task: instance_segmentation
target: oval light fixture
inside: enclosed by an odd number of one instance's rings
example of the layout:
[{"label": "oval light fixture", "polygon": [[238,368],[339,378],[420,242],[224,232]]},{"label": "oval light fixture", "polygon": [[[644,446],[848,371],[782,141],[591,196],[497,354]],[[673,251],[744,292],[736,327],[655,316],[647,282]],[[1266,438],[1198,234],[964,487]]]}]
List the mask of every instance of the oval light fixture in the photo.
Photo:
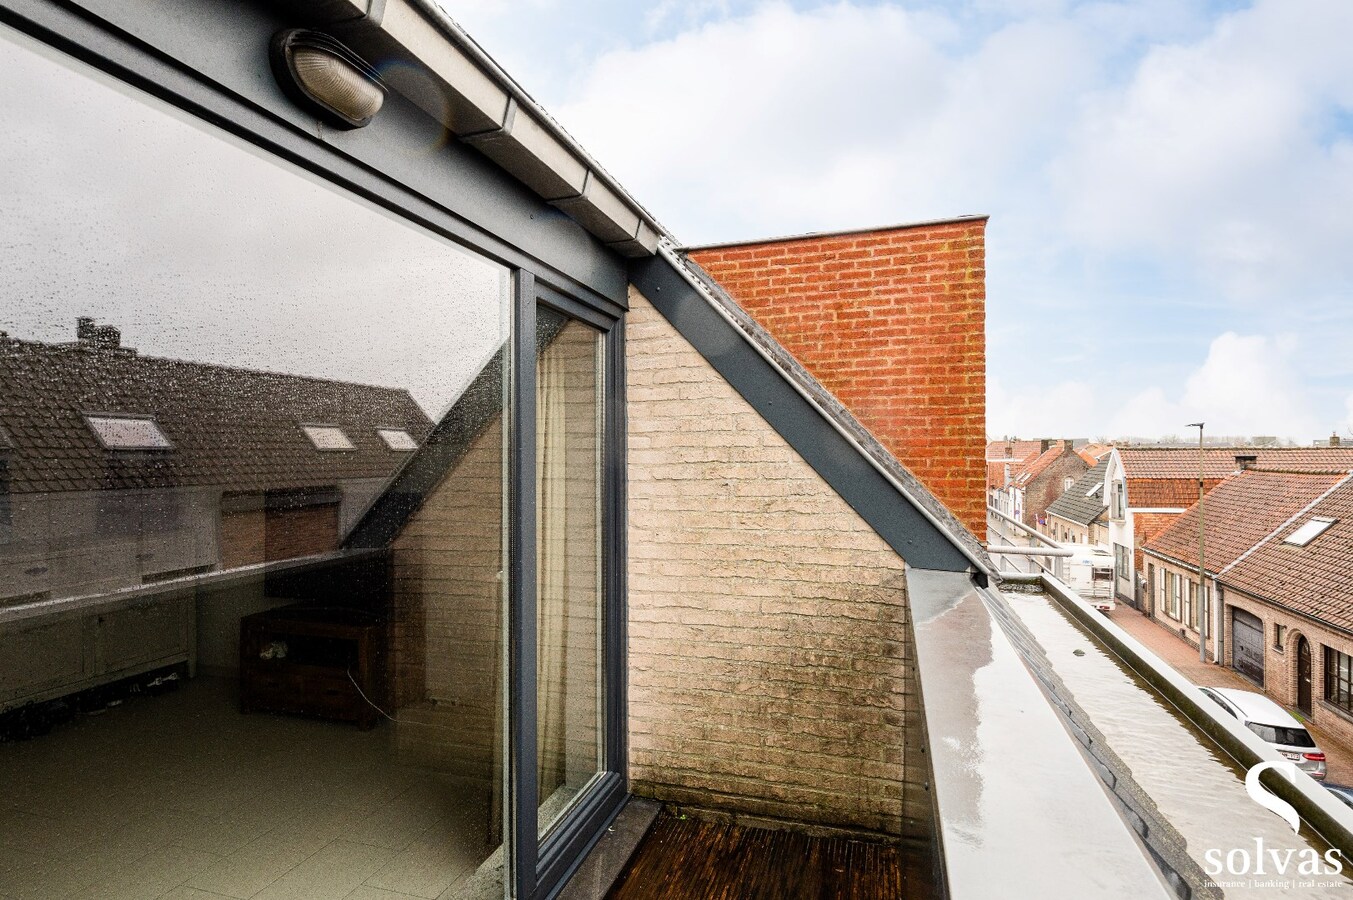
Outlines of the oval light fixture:
[{"label": "oval light fixture", "polygon": [[272,40],[270,57],[275,78],[290,98],[332,125],[342,128],[359,128],[368,124],[381,108],[386,90],[376,71],[360,57],[338,41],[322,33],[304,29],[288,29],[278,33]]}]

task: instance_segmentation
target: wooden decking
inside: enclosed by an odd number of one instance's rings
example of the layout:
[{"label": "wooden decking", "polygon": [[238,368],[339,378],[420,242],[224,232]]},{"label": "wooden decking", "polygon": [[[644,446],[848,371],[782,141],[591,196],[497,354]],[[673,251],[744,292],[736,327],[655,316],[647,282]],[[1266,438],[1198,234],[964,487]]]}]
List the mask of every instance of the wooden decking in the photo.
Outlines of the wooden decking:
[{"label": "wooden decking", "polygon": [[913,858],[898,846],[841,838],[813,837],[796,832],[744,827],[662,812],[610,893],[607,900],[838,900],[896,900],[930,897],[926,860]]}]

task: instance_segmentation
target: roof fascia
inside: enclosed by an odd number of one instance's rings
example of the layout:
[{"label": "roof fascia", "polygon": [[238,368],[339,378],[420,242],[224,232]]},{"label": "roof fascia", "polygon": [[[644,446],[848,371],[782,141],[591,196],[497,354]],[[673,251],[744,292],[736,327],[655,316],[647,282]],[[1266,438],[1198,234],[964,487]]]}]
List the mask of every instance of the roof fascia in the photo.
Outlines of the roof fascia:
[{"label": "roof fascia", "polygon": [[411,73],[392,68],[386,82],[463,141],[477,149],[623,257],[642,257],[655,253],[660,238],[670,233],[635,199],[433,0],[294,0],[356,47],[386,60],[398,60],[412,65]]}]

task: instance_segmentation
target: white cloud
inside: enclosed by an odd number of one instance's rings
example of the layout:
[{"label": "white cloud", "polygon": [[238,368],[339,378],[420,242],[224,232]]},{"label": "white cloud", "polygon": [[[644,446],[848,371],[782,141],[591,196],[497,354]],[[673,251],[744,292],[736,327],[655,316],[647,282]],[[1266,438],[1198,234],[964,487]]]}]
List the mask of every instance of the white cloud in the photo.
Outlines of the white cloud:
[{"label": "white cloud", "polygon": [[1186,433],[1189,422],[1205,421],[1208,432],[1217,435],[1244,435],[1267,434],[1302,441],[1321,435],[1323,426],[1307,401],[1296,373],[1297,341],[1292,335],[1269,336],[1255,335],[1242,336],[1229,331],[1212,340],[1205,362],[1187,377],[1179,394],[1154,385],[1134,394],[1106,419],[1108,432],[1116,436],[1157,436]]},{"label": "white cloud", "polygon": [[1045,389],[1010,391],[1002,380],[993,377],[988,379],[987,404],[987,431],[993,438],[1009,436],[1027,439],[1037,437],[1088,437],[1101,435],[1092,428],[1100,417],[1096,385],[1078,380],[1064,380]]},{"label": "white cloud", "polygon": [[771,3],[745,15],[712,22],[662,41],[606,53],[596,60],[574,96],[555,110],[560,120],[662,218],[675,209],[680,217],[668,222],[688,239],[700,241],[798,230],[850,226],[984,211],[1051,134],[1096,64],[1094,50],[1076,27],[1060,21],[1014,24],[991,36],[972,57],[963,58],[943,50],[954,29],[950,21],[889,6],[857,6],[843,3],[802,12]]},{"label": "white cloud", "polygon": [[[1353,30],[1353,4],[1343,0],[1261,0],[1227,13],[1205,0],[1072,3],[1061,0],[976,0],[917,9],[884,3],[838,2],[807,9],[750,0],[700,0],[683,6],[662,0],[646,14],[596,0],[576,6],[533,0],[537,8],[522,19],[484,17],[490,27],[523,29],[536,37],[503,41],[508,65],[640,200],[683,239],[694,243],[987,212],[993,216],[988,232],[989,382],[1007,391],[991,409],[993,431],[1100,434],[1115,426],[1169,433],[1202,416],[1234,429],[1307,438],[1339,421],[1353,376],[1353,253],[1353,56],[1344,49]],[[1282,364],[1251,386],[1258,401],[1237,401],[1231,379],[1247,376],[1228,343],[1214,344],[1190,394],[1180,351],[1227,331],[1238,341],[1281,331],[1299,335],[1301,354],[1266,339]],[[1047,367],[1070,348],[1088,353],[1086,364],[1052,366],[1070,374],[1048,387]],[[600,30],[630,18],[623,40]]]},{"label": "white cloud", "polygon": [[1127,84],[1110,86],[1085,98],[1085,113],[1070,134],[1067,149],[1049,165],[1068,226],[1078,228],[1091,246],[1107,251],[1143,250],[1175,263],[1197,266],[1222,293],[1235,300],[1271,302],[1275,294],[1333,287],[1330,280],[1353,278],[1353,263],[1343,250],[1353,238],[1353,221],[1342,213],[1353,199],[1353,144],[1331,127],[1331,116],[1353,108],[1353,56],[1346,51],[1353,28],[1353,4],[1323,0],[1261,0],[1251,8],[1224,17],[1202,41],[1155,46],[1144,56]]}]

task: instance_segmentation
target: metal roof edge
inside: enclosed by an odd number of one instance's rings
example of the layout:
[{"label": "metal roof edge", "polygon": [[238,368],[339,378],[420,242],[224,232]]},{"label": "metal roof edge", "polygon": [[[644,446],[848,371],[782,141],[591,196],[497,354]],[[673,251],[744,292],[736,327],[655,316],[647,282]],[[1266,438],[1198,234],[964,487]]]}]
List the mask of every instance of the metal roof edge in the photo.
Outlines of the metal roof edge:
[{"label": "metal roof edge", "polygon": [[329,23],[351,38],[364,42],[378,35],[388,53],[415,63],[426,77],[413,82],[392,77],[390,87],[410,99],[466,144],[475,147],[545,200],[567,214],[601,242],[619,254],[631,258],[653,255],[660,237],[670,237],[671,232],[628,191],[434,0],[335,0],[326,5],[316,0],[307,0]]},{"label": "metal roof edge", "polygon": [[[685,258],[671,242],[664,241],[659,247],[656,260],[665,263],[703,303],[797,394],[872,471],[907,501],[908,505],[982,576],[999,577],[978,541],[929,490],[881,445],[865,427],[767,332],[739,306],[697,264]],[[644,294],[657,306],[673,298],[655,297]],[[725,359],[711,359],[716,368],[728,365]],[[689,325],[684,322],[672,322],[680,330]],[[758,408],[764,417],[774,409]],[[918,561],[907,560],[909,564],[924,568]],[[869,519],[853,502],[852,507]],[[877,532],[880,523],[870,522]],[[832,485],[841,493],[840,485]]]}]

